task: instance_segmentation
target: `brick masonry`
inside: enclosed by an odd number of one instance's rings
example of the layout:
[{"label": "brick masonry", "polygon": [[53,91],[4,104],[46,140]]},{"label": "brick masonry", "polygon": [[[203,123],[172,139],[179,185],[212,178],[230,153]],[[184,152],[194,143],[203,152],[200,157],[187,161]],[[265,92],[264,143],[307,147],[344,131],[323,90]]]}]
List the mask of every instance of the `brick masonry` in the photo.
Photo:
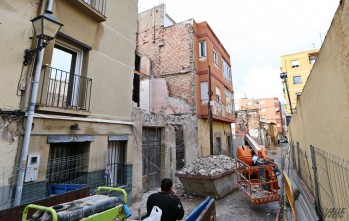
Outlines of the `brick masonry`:
[{"label": "brick masonry", "polygon": [[193,27],[189,24],[180,23],[167,27],[160,27],[155,30],[155,38],[153,29],[149,29],[144,32],[138,34],[137,39],[137,52],[141,57],[145,56],[150,58],[152,64],[151,71],[152,75],[156,78],[161,77],[166,80],[169,92],[169,96],[182,99],[190,105],[193,114],[195,114],[195,76],[194,72],[193,43]]}]

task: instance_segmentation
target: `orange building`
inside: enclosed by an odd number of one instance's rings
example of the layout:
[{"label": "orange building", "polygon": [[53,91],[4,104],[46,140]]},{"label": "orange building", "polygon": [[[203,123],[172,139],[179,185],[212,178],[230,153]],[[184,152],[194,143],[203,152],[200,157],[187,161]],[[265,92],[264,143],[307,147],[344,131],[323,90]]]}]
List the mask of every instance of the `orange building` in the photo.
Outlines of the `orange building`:
[{"label": "orange building", "polygon": [[261,99],[242,99],[237,101],[239,110],[244,110],[257,109],[260,117],[261,122],[262,121],[275,123],[279,134],[283,132],[283,122],[281,104],[278,98],[263,98]]},{"label": "orange building", "polygon": [[[193,24],[194,30],[194,52],[196,75],[196,102],[198,122],[198,128],[199,144],[201,147],[203,155],[208,155],[210,150],[209,143],[209,131],[207,126],[209,117],[208,106],[209,100],[211,100],[211,108],[213,115],[213,132],[214,152],[221,152],[222,148],[221,149],[222,142],[226,143],[226,147],[230,147],[231,134],[230,127],[231,123],[235,122],[234,112],[233,89],[231,72],[230,57],[224,47],[207,22],[196,23],[194,20]],[[211,90],[211,99],[209,96],[209,87]]]}]

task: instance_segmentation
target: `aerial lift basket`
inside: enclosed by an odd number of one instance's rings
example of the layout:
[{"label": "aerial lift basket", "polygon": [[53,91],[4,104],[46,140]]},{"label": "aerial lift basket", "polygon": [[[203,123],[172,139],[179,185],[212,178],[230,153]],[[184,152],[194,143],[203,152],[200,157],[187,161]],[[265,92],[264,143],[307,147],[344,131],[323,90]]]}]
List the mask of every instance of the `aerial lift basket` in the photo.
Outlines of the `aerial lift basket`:
[{"label": "aerial lift basket", "polygon": [[251,166],[247,164],[240,159],[236,159],[236,164],[237,184],[240,189],[249,199],[253,204],[261,204],[269,202],[278,201],[280,200],[280,196],[278,192],[279,187],[277,178],[274,174],[273,170],[275,167],[274,163],[267,164],[267,165]]}]

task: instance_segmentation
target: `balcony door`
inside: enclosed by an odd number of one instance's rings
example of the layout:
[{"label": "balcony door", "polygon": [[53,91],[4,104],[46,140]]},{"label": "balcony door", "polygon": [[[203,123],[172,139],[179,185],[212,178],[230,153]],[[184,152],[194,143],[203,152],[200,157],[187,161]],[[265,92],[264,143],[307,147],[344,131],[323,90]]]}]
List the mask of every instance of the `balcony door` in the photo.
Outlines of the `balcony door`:
[{"label": "balcony door", "polygon": [[54,85],[54,89],[51,89],[52,92],[59,97],[62,103],[62,106],[69,107],[78,107],[78,100],[80,88],[80,80],[82,64],[83,55],[83,51],[77,48],[59,43],[54,46],[51,65],[54,70],[50,74],[50,84]]}]

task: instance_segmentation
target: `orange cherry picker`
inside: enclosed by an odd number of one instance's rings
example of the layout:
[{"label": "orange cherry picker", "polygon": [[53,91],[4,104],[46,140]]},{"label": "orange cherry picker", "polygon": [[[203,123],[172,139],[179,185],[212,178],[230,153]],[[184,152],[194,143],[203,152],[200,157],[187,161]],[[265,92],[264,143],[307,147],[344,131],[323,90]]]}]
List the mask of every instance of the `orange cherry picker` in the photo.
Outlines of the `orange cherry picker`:
[{"label": "orange cherry picker", "polygon": [[277,176],[281,174],[281,173],[274,161],[267,156],[266,151],[264,146],[258,144],[253,138],[248,135],[244,135],[248,145],[244,146],[239,146],[237,149],[236,165],[237,177],[237,182],[238,186],[242,192],[246,194],[250,201],[254,204],[259,204],[276,201],[279,201],[280,197],[278,192],[279,186]]}]

